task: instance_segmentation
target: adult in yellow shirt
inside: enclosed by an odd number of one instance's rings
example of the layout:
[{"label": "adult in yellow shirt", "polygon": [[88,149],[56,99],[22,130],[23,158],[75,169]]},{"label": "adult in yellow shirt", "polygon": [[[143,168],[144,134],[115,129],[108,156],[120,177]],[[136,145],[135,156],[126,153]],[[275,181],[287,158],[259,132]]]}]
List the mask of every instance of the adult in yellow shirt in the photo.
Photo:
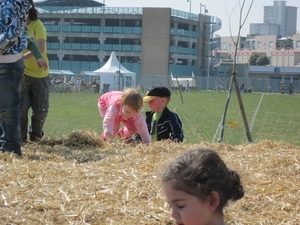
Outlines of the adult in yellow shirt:
[{"label": "adult in yellow shirt", "polygon": [[[27,133],[29,133],[29,137],[31,141],[38,141],[44,136],[43,126],[47,116],[49,105],[49,90],[50,85],[49,76],[49,67],[46,69],[40,68],[36,65],[36,61],[31,52],[27,50],[23,51],[25,62],[25,66],[23,82],[22,81],[20,112],[20,125],[22,142],[27,142]],[[46,30],[42,22],[38,18],[38,12],[35,8],[32,0],[29,0],[32,6],[28,12],[26,19],[27,27],[27,37],[33,39],[39,48],[45,61],[49,64],[46,48],[47,35]],[[29,128],[28,125],[28,113],[30,108],[32,109]]]}]

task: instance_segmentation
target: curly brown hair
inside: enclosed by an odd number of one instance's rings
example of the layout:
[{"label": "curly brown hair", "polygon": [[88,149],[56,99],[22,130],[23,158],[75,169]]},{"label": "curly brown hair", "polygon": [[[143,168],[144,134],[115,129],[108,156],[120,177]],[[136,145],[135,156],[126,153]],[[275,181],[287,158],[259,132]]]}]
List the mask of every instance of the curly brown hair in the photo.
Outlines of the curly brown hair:
[{"label": "curly brown hair", "polygon": [[241,184],[239,174],[235,171],[229,169],[217,153],[212,149],[197,149],[188,151],[173,161],[165,170],[160,181],[163,183],[169,183],[176,189],[198,197],[203,199],[213,191],[217,192],[220,197],[220,202],[216,210],[222,211],[229,199],[234,201],[240,199],[244,196],[244,190]]}]

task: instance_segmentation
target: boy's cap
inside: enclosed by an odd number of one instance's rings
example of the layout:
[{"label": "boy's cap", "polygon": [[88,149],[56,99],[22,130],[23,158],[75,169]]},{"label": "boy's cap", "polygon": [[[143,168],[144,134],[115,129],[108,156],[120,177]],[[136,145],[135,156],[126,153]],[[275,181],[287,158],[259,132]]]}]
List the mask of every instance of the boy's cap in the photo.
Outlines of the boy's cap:
[{"label": "boy's cap", "polygon": [[156,97],[170,97],[171,95],[171,93],[168,88],[164,87],[165,86],[161,86],[155,85],[157,86],[154,86],[150,88],[149,89],[146,93],[146,95],[143,99],[144,103],[150,102],[152,100]]}]

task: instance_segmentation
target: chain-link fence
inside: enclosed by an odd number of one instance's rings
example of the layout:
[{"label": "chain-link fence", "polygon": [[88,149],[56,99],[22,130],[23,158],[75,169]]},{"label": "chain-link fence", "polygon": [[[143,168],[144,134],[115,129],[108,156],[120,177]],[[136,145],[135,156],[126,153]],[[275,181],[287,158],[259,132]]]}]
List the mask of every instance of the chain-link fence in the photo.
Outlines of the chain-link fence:
[{"label": "chain-link fence", "polygon": [[[288,93],[288,88],[289,84],[292,84],[293,93],[300,93],[300,81],[297,79],[284,79],[284,83],[281,78],[273,77],[275,78],[237,78],[238,83],[240,88],[245,92],[252,92],[275,93]],[[229,77],[200,77],[197,81],[197,86],[199,90],[206,90],[223,91],[227,91],[229,88],[231,80]]]},{"label": "chain-link fence", "polygon": [[[294,78],[293,79],[289,78],[283,79],[279,77],[263,78],[245,78],[237,77],[237,79],[239,86],[243,92],[251,92],[274,93],[288,93],[288,86],[292,83],[292,93],[300,93],[300,79]],[[207,76],[200,77],[182,77],[178,78],[180,83],[182,79],[193,79],[194,82],[189,82],[189,89],[200,90],[227,91],[230,85],[231,79],[230,77],[205,77]],[[89,83],[73,84],[61,82],[59,83],[51,83],[51,93],[97,93],[106,92],[108,89],[101,84],[103,86],[97,85],[92,85]],[[170,76],[164,75],[144,75],[140,76],[137,76],[137,82],[135,86],[136,88],[140,88],[141,90],[145,90],[152,86],[157,85],[162,85],[166,86],[170,88],[178,88],[176,77],[172,80]],[[178,85],[183,87],[184,85]]]},{"label": "chain-link fence", "polygon": [[[243,86],[241,91],[246,92],[252,92],[275,93],[288,93],[288,88],[289,84],[292,84],[292,93],[300,93],[300,79],[294,78],[295,79],[288,78],[284,79],[284,83],[280,77],[262,78],[246,78],[236,77],[240,88]],[[199,77],[198,76],[193,78],[195,81],[195,86],[188,87],[197,90],[227,91],[229,88],[231,80],[231,77],[205,77],[207,76]],[[142,87],[148,88],[154,85],[158,85],[158,84],[167,86],[171,88],[174,87],[179,87],[176,84],[176,76],[172,81],[171,77],[167,76],[159,75],[160,76],[143,75],[140,80]],[[177,79],[182,79],[186,78],[189,79],[192,77],[181,77]],[[189,83],[192,84],[192,82]]]}]

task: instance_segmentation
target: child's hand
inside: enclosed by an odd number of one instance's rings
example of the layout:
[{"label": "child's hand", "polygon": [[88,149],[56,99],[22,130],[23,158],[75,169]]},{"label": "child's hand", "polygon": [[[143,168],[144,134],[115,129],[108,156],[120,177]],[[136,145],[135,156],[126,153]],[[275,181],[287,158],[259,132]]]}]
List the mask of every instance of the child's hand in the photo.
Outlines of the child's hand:
[{"label": "child's hand", "polygon": [[37,64],[37,65],[39,68],[43,68],[45,71],[48,67],[48,66],[46,62],[42,59],[41,58],[36,60]]},{"label": "child's hand", "polygon": [[117,133],[117,137],[122,138],[120,133],[120,129]]},{"label": "child's hand", "polygon": [[128,138],[124,138],[122,139],[125,144],[135,144],[135,142],[133,138],[131,137],[126,137]]},{"label": "child's hand", "polygon": [[113,135],[108,133],[105,135],[105,137],[108,141],[109,140],[113,139]]}]

